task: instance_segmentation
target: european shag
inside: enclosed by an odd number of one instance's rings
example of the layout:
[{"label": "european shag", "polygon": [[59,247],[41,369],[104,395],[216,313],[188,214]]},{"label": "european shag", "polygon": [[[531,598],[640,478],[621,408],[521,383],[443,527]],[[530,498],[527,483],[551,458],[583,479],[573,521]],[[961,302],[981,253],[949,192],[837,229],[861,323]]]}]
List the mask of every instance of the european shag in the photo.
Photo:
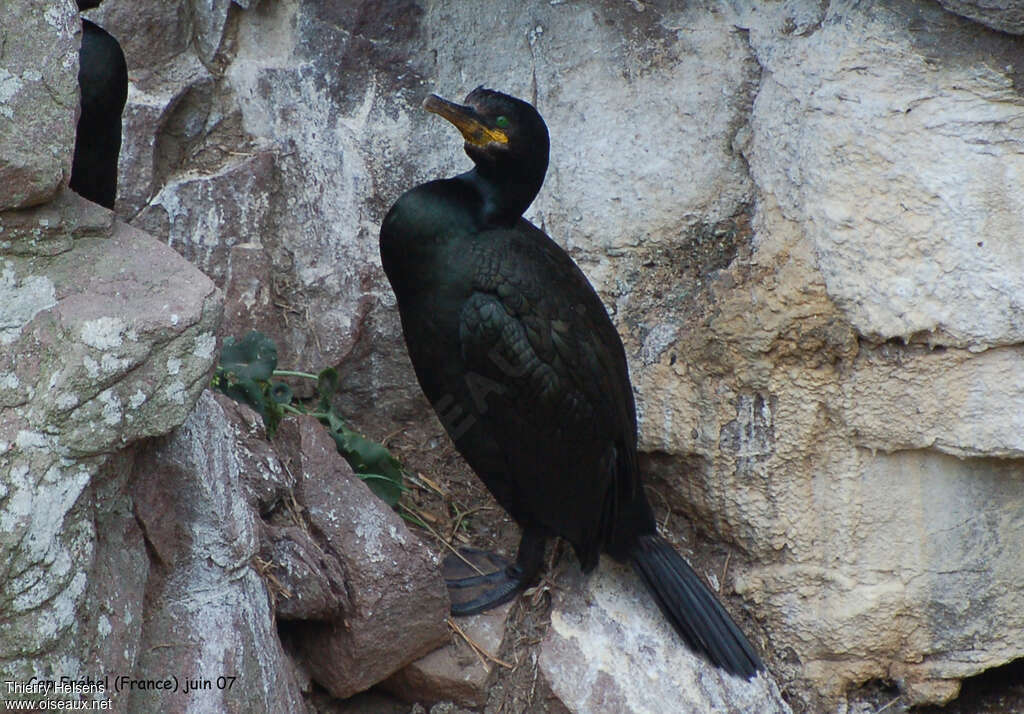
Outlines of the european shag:
[{"label": "european shag", "polygon": [[[430,181],[403,194],[386,215],[379,234],[382,263],[397,298],[403,332],[418,381],[461,454],[522,530],[516,561],[489,574],[448,579],[453,615],[477,613],[509,600],[540,574],[546,540],[558,535],[572,544],[585,573],[596,567],[601,551],[634,566],[668,620],[692,648],[726,671],[748,678],[764,667],[748,640],[682,557],[659,534],[638,470],[636,413],[623,345],[597,293],[567,253],[522,215],[540,189],[548,166],[549,140],[545,123],[530,103],[483,87],[473,90],[460,105],[431,94],[422,105],[457,126],[475,168],[452,178]],[[467,599],[458,596],[470,586],[483,593]]]},{"label": "european shag", "polygon": [[[125,56],[118,42],[107,32],[89,20],[83,20],[82,42],[79,54],[80,115],[77,127],[72,168],[69,187],[84,197],[110,209],[114,208],[116,193],[118,160],[122,137],[122,113],[126,102],[128,85]],[[79,9],[87,9],[97,6],[99,2],[91,0],[79,0]]]}]

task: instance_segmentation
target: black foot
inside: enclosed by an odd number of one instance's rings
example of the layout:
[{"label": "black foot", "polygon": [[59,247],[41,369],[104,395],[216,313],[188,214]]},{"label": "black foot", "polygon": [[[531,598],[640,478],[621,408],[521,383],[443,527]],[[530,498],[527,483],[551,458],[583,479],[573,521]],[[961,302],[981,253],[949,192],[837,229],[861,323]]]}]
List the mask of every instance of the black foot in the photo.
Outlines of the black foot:
[{"label": "black foot", "polygon": [[458,552],[462,557],[452,554],[443,559],[443,572],[451,601],[451,613],[455,616],[463,616],[481,613],[509,601],[528,584],[520,568],[498,554],[470,548],[461,548]]}]

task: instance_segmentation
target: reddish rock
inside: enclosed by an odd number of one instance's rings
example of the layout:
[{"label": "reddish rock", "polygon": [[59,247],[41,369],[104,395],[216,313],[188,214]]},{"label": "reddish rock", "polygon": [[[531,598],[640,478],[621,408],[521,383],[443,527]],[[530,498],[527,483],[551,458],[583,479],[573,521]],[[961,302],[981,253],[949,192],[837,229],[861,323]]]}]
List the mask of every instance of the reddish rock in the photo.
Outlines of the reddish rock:
[{"label": "reddish rock", "polygon": [[281,620],[311,620],[326,621],[343,618],[351,605],[346,589],[345,574],[337,558],[318,546],[310,534],[298,526],[274,526],[265,524],[261,530],[261,559],[265,562],[272,589],[275,595],[275,612]]},{"label": "reddish rock", "polygon": [[68,189],[63,189],[51,202],[23,210],[0,212],[0,253],[12,255],[39,255],[52,256],[72,249],[74,239],[89,236],[110,236],[114,222],[114,213],[82,197]]},{"label": "reddish rock", "polygon": [[[138,690],[132,693],[127,711],[179,712],[234,711],[302,712],[306,706],[279,641],[265,584],[252,564],[258,548],[257,518],[240,483],[239,443],[235,441],[226,413],[209,392],[205,392],[182,427],[136,460],[134,496],[138,518],[154,556],[146,589],[141,645],[135,665],[135,678],[179,677],[177,690]],[[212,683],[210,688],[185,692],[185,680]]]},{"label": "reddish rock", "polygon": [[[500,665],[492,659],[497,657],[504,641],[507,620],[514,601],[503,606],[482,614],[453,621],[466,636],[453,632],[448,644],[413,662],[383,683],[385,689],[410,702],[433,703],[448,700],[464,706],[477,707],[486,704],[489,688]],[[466,639],[470,640],[486,654],[478,654]]]},{"label": "reddish rock", "polygon": [[0,12],[0,33],[3,49],[0,65],[0,211],[37,205],[52,198],[69,177],[77,122],[78,90],[77,75],[81,25],[72,2],[53,3],[48,0],[23,0],[13,2],[5,1]]},{"label": "reddish rock", "polygon": [[281,459],[297,479],[295,498],[304,510],[304,517],[322,550],[336,558],[345,574],[345,586],[349,602],[342,615],[327,623],[302,621],[281,628],[287,644],[315,681],[337,697],[344,698],[371,686],[447,641],[448,597],[434,556],[406,527],[401,518],[372,493],[337,452],[333,441],[317,421],[307,417],[284,421],[275,439],[290,452]]}]

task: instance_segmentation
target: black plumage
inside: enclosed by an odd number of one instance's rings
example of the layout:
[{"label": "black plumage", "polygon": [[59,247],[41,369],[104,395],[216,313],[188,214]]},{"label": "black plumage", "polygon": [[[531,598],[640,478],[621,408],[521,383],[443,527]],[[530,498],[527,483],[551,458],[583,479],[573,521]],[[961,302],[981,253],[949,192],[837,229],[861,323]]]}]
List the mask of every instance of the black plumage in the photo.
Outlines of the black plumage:
[{"label": "black plumage", "polygon": [[[116,194],[118,161],[122,138],[122,113],[126,102],[128,86],[126,60],[119,43],[107,32],[89,20],[83,20],[83,32],[79,58],[80,114],[77,128],[70,182],[70,188],[86,198],[110,209],[114,208]],[[97,2],[79,2],[81,9],[96,6]]]},{"label": "black plumage", "polygon": [[[499,502],[521,526],[522,537],[516,562],[490,575],[449,580],[455,614],[478,612],[507,600],[536,577],[541,567],[545,540],[558,535],[571,543],[585,572],[595,568],[601,551],[633,564],[664,613],[690,646],[727,671],[747,677],[764,668],[750,644],[697,575],[659,534],[643,489],[637,461],[636,413],[623,345],[596,292],[570,257],[545,234],[521,216],[541,187],[548,164],[549,139],[546,125],[530,103],[479,87],[460,106],[431,95],[423,105],[459,127],[474,168],[460,175],[419,185],[401,196],[384,219],[379,237],[382,263],[396,295],[406,342],[418,381],[463,456]],[[468,600],[456,597],[463,586],[485,587],[482,594]]]}]

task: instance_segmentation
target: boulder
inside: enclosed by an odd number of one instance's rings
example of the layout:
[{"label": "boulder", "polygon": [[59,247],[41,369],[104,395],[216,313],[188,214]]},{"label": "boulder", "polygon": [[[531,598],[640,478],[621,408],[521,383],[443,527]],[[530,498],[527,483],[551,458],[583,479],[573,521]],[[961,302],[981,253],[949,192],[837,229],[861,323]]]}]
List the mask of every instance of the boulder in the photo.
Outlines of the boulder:
[{"label": "boulder", "polygon": [[[447,641],[449,600],[435,558],[398,517],[356,477],[321,424],[309,417],[286,421],[280,428],[277,438],[285,451],[281,460],[296,477],[295,500],[301,506],[308,535],[290,531],[304,546],[285,548],[279,537],[274,550],[282,583],[292,591],[291,599],[278,599],[278,610],[305,615],[307,619],[291,622],[282,630],[286,645],[313,679],[336,697],[344,698],[366,689]],[[334,605],[329,608],[321,604],[326,593],[333,593]],[[291,603],[305,597],[306,603]]]},{"label": "boulder", "polygon": [[0,217],[14,254],[0,255],[0,344],[0,490],[5,495],[0,508],[0,558],[11,569],[0,585],[0,649],[7,654],[1,671],[5,679],[51,678],[96,679],[104,672],[129,673],[138,649],[148,563],[141,533],[133,515],[129,486],[137,445],[144,439],[167,433],[183,421],[212,373],[221,303],[216,286],[169,248],[67,191],[54,205]]},{"label": "boulder", "polygon": [[69,179],[78,113],[79,98],[77,76],[81,26],[76,7],[70,2],[51,3],[46,0],[13,0],[5,5],[0,22],[0,36],[4,36],[4,47],[0,62],[0,211],[33,206],[50,200]]},{"label": "boulder", "polygon": [[273,608],[265,583],[253,562],[259,550],[258,516],[246,499],[232,426],[217,400],[207,391],[182,426],[140,457],[136,464],[133,495],[137,516],[153,556],[146,591],[140,651],[133,670],[137,681],[178,677],[172,690],[140,688],[129,693],[127,710],[193,712],[222,711],[305,711],[304,699],[277,636]]},{"label": "boulder", "polygon": [[662,711],[716,714],[744,714],[748,712],[791,714],[772,677],[763,672],[750,680],[724,674],[687,649],[631,570],[604,557],[597,571],[585,578],[576,567],[564,575],[555,596],[551,617],[551,627],[541,647],[539,669],[553,693],[569,712],[578,713],[605,711],[626,714]]}]

